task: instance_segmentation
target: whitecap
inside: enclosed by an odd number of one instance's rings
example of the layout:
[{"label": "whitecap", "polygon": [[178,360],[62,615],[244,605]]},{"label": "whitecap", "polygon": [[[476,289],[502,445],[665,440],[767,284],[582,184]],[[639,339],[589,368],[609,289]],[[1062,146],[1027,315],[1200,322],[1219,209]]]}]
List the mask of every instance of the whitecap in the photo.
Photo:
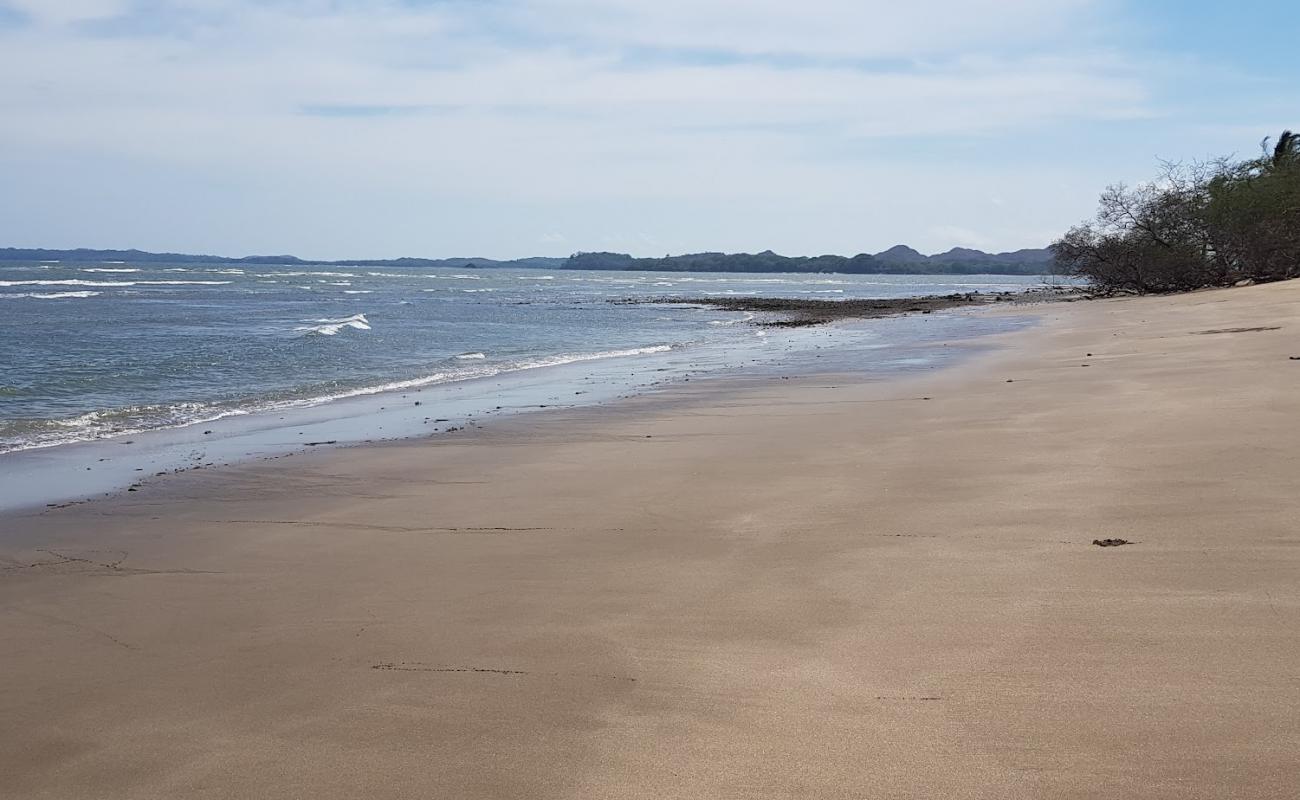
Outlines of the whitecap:
[{"label": "whitecap", "polygon": [[326,319],[306,320],[316,324],[297,327],[293,330],[317,335],[334,336],[346,327],[358,330],[371,330],[371,326],[364,314],[357,314],[349,317],[338,319]]},{"label": "whitecap", "polygon": [[486,355],[481,352],[473,352],[471,353],[466,353],[455,356],[457,360],[481,360],[486,359]]},{"label": "whitecap", "polygon": [[0,286],[81,286],[104,287],[126,287],[140,285],[168,286],[177,285],[227,285],[232,281],[161,281],[157,280],[137,281],[95,281],[79,279],[66,279],[60,280],[0,281]]},{"label": "whitecap", "polygon": [[354,273],[323,271],[293,271],[291,272],[281,272],[257,274],[257,277],[323,277],[354,278],[359,276]]},{"label": "whitecap", "polygon": [[136,282],[116,281],[94,281],[79,279],[67,279],[63,280],[37,280],[15,281],[0,281],[0,286],[6,287],[19,286],[82,286],[105,287],[134,286]]},{"label": "whitecap", "polygon": [[741,318],[724,320],[713,320],[709,322],[710,325],[719,326],[728,326],[751,321],[755,318],[755,315],[751,313],[746,313],[745,317]]},{"label": "whitecap", "polygon": [[86,298],[98,296],[103,293],[95,291],[72,291],[71,292],[31,293],[0,294],[0,299],[15,299],[20,298],[43,299],[61,299]]}]

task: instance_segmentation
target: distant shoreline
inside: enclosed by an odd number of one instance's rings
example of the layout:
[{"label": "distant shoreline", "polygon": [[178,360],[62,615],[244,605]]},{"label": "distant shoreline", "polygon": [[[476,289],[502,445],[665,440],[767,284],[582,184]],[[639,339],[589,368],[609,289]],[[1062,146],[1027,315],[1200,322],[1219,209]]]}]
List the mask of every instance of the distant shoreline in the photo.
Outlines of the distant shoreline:
[{"label": "distant shoreline", "polygon": [[568,257],[532,257],[505,260],[477,257],[326,260],[301,258],[291,255],[257,255],[237,257],[178,253],[156,253],[138,250],[18,248],[0,248],[0,262],[162,264],[247,264],[301,266],[335,266],[481,269],[490,268],[688,272],[963,275],[1048,275],[1054,272],[1054,260],[1046,249],[1029,249],[993,254],[958,247],[929,257],[901,244],[877,254],[801,256],[784,256],[768,251],[756,254],[708,252],[643,259],[620,253],[577,253]]}]

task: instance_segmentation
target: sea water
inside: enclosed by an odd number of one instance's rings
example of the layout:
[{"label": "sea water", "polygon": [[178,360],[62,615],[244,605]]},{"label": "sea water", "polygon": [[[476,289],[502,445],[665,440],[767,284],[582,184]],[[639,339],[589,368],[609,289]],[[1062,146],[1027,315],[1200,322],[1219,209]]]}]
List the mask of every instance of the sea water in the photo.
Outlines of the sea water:
[{"label": "sea water", "polygon": [[[927,365],[940,353],[924,351],[925,342],[1004,330],[1008,321],[968,314],[943,314],[806,329],[761,328],[753,315],[685,305],[631,304],[619,301],[663,297],[755,296],[842,299],[1024,290],[1042,284],[1039,278],[1006,276],[892,276],[677,273],[399,267],[34,263],[0,262],[0,477],[13,489],[18,472],[37,474],[53,450],[92,455],[85,445],[136,445],[137,471],[178,468],[177,447],[203,463],[266,453],[268,429],[287,447],[317,438],[342,443],[444,430],[472,417],[505,410],[598,402],[689,377],[728,372],[786,371],[813,366],[888,371]],[[152,441],[158,450],[151,459],[138,453]]]}]

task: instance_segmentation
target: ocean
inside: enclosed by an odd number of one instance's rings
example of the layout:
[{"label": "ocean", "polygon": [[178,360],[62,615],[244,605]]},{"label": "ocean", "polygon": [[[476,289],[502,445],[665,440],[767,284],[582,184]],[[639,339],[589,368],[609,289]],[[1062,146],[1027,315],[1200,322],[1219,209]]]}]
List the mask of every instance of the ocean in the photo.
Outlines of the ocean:
[{"label": "ocean", "polygon": [[[883,371],[930,367],[943,354],[923,351],[925,341],[995,332],[1011,323],[974,314],[956,313],[789,330],[757,327],[752,315],[691,306],[619,303],[625,299],[677,296],[755,296],[839,299],[1021,290],[1041,285],[1041,278],[1006,276],[902,276],[668,273],[470,269],[0,262],[0,467],[31,451],[55,451],[93,442],[144,442],[149,433],[168,430],[205,438],[199,462],[269,452],[265,441],[255,447],[233,435],[299,424],[295,435],[347,442],[446,430],[474,417],[526,408],[601,402],[679,379],[731,372],[781,372],[810,366]],[[145,460],[132,470],[178,468],[176,453]],[[375,411],[408,406],[408,418],[376,422]],[[234,438],[222,453],[214,437]],[[344,417],[350,425],[328,427]]]}]

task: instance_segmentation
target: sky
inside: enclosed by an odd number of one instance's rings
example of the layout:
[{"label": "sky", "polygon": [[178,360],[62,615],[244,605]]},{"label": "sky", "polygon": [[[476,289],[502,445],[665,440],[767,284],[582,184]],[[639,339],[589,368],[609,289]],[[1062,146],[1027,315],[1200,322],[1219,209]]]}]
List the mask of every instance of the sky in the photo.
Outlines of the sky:
[{"label": "sky", "polygon": [[1044,245],[1090,213],[1106,184],[1150,177],[1160,160],[1255,154],[1262,137],[1300,124],[1300,84],[1292,79],[1300,5],[1266,0],[1240,12],[1220,0],[260,0],[0,0],[0,246],[121,248],[234,255],[290,253],[309,258],[514,257],[606,250],[652,256],[709,250],[852,255],[906,243],[930,254],[958,246],[997,251]]}]

